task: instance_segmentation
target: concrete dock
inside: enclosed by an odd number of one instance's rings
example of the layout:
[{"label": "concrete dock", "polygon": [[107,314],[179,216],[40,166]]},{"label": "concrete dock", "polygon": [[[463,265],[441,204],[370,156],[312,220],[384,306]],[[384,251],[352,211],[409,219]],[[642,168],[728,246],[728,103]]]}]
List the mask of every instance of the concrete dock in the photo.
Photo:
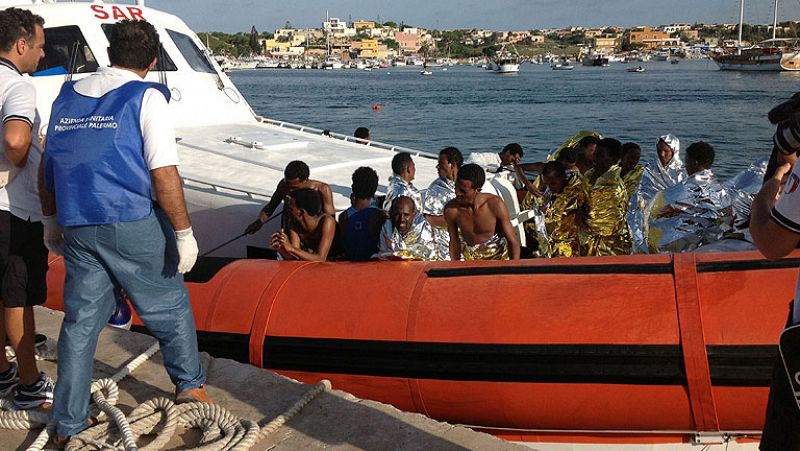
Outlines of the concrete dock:
[{"label": "concrete dock", "polygon": [[[339,450],[517,450],[530,449],[466,428],[439,422],[419,414],[402,412],[389,405],[359,399],[345,392],[334,390],[324,392],[311,402],[296,416],[279,429],[259,442],[253,449],[264,450],[332,449]],[[213,358],[203,352],[202,357],[208,376],[207,389],[214,402],[239,417],[257,421],[262,426],[288,409],[312,387],[267,371],[226,359]],[[119,383],[120,398],[116,405],[127,415],[137,405],[149,399],[161,396],[172,398],[174,389],[162,365],[161,354],[159,352]],[[154,341],[153,337],[107,327],[101,334],[94,365],[94,378],[110,377],[130,360],[146,350]],[[24,449],[35,440],[40,431],[22,431],[0,430],[0,450]],[[36,308],[37,331],[56,341],[63,314],[43,308]],[[165,449],[180,449],[198,446],[199,432],[179,428]],[[56,362],[40,361],[40,369],[55,378]]]}]

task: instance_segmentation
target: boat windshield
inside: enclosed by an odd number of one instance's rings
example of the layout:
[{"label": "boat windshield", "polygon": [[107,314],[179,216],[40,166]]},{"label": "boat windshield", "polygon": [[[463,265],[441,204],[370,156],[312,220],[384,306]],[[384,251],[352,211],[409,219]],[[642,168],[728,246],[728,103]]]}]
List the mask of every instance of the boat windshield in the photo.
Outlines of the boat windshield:
[{"label": "boat windshield", "polygon": [[45,37],[44,58],[40,61],[34,76],[57,75],[63,75],[71,72],[77,74],[95,72],[99,66],[91,49],[88,45],[79,27],[74,25],[69,26],[51,27],[44,29]]},{"label": "boat windshield", "polygon": [[176,31],[167,29],[169,35],[185,59],[192,69],[198,72],[202,72],[216,74],[216,71],[206,55],[195,43],[190,36],[180,33]]},{"label": "boat windshield", "polygon": [[[160,44],[158,58],[154,71],[177,71],[177,67],[174,62],[169,55],[165,50],[162,43]],[[102,24],[101,26],[106,38],[110,40],[111,33],[113,24]]]}]

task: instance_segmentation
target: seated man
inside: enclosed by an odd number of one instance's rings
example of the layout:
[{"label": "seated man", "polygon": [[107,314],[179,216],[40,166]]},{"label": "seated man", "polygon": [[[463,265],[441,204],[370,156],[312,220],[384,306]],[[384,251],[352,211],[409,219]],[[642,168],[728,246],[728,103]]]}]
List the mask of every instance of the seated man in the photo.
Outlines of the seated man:
[{"label": "seated man", "polygon": [[449,252],[451,261],[460,261],[463,254],[464,260],[506,260],[510,258],[517,261],[520,257],[520,245],[511,225],[507,208],[501,199],[497,196],[480,192],[485,180],[485,174],[482,168],[475,164],[467,164],[460,169],[456,182],[456,197],[445,206],[444,213],[450,239]]},{"label": "seated man", "polygon": [[733,210],[730,197],[725,187],[718,182],[711,169],[715,156],[714,148],[709,144],[701,141],[689,146],[686,151],[686,170],[689,178],[663,191],[657,195],[650,212],[648,243],[651,253],[687,252],[720,239],[724,233],[732,229],[733,219]]},{"label": "seated man", "polygon": [[618,140],[611,138],[604,138],[598,142],[594,154],[594,167],[585,173],[584,177],[588,185],[589,195],[589,203],[587,224],[586,250],[585,255],[593,256],[616,255],[627,255],[631,253],[631,245],[630,236],[625,218],[628,203],[628,199],[624,184],[620,176],[620,168],[617,164],[621,156],[622,145]]},{"label": "seated man", "polygon": [[390,178],[385,199],[382,207],[384,211],[389,212],[393,202],[397,198],[401,196],[405,196],[409,197],[414,201],[416,210],[421,210],[421,195],[415,186],[411,183],[415,176],[415,165],[409,153],[405,152],[400,152],[394,156],[391,163],[393,174]]},{"label": "seated man", "polygon": [[636,190],[637,190],[644,172],[644,166],[639,164],[641,156],[641,147],[637,144],[632,142],[628,142],[622,145],[622,155],[620,165],[621,170],[620,175],[625,185],[628,198],[628,202]]},{"label": "seated man", "polygon": [[432,228],[421,213],[417,211],[414,201],[409,196],[400,196],[393,201],[390,211],[390,220],[385,222],[379,238],[378,253],[374,256],[381,260],[441,260],[441,256],[436,252],[436,248],[433,244],[434,240]]},{"label": "seated man", "polygon": [[423,206],[423,215],[433,227],[437,251],[445,260],[449,260],[449,237],[446,222],[443,215],[445,205],[455,197],[455,181],[459,170],[463,163],[463,157],[460,151],[454,147],[448,147],[439,152],[437,168],[439,178],[433,181],[427,190]]},{"label": "seated man", "polygon": [[549,162],[544,166],[542,177],[547,189],[544,194],[543,209],[545,217],[545,224],[549,241],[549,257],[575,257],[580,255],[581,245],[581,233],[584,229],[584,214],[588,200],[587,186],[580,174],[573,172],[568,172],[560,162]]},{"label": "seated man", "polygon": [[467,163],[477,164],[486,171],[492,173],[505,173],[516,189],[521,189],[526,188],[521,179],[519,181],[515,167],[521,162],[524,152],[521,146],[516,143],[510,143],[505,146],[500,153],[488,152],[475,152],[471,153]]},{"label": "seated man", "polygon": [[272,235],[272,245],[279,254],[287,260],[326,261],[335,235],[336,227],[335,220],[331,215],[322,212],[322,200],[318,191],[310,188],[302,188],[290,192],[287,208],[287,213],[291,219],[288,230],[283,229]]},{"label": "seated man", "polygon": [[339,215],[338,230],[344,248],[345,256],[348,261],[369,261],[377,251],[380,231],[386,219],[384,212],[373,205],[374,198],[378,185],[378,174],[370,167],[360,167],[352,174],[352,182],[351,207]]},{"label": "seated man", "polygon": [[290,192],[299,189],[312,189],[320,193],[322,201],[322,212],[333,217],[335,213],[331,188],[326,183],[309,179],[310,169],[303,161],[292,161],[286,167],[284,171],[284,177],[278,184],[269,202],[264,206],[259,214],[259,217],[246,228],[245,233],[250,234],[256,233],[271,216],[280,204]]}]

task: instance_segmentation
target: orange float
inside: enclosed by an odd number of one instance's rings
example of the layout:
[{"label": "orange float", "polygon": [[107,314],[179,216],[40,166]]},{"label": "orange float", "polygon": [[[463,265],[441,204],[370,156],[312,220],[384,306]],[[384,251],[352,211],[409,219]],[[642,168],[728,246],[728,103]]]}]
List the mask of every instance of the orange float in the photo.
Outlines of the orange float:
[{"label": "orange float", "polygon": [[[513,440],[589,442],[647,442],[684,441],[699,433],[757,434],[761,430],[777,340],[786,318],[800,263],[800,252],[774,263],[752,253],[662,255],[467,263],[385,262],[361,263],[325,263],[206,259],[187,277],[201,348],[215,355],[244,361],[310,383],[329,378],[336,388],[445,421],[474,426]],[[61,308],[64,273],[61,261],[51,262],[48,307]]]}]

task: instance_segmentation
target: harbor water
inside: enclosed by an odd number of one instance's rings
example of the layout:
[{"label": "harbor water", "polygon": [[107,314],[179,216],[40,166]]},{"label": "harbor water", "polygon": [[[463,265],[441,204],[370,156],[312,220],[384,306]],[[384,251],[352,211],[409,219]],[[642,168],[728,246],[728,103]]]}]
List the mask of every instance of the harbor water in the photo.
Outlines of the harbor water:
[{"label": "harbor water", "polygon": [[[713,169],[724,180],[748,166],[751,161],[770,152],[773,128],[765,117],[770,108],[800,90],[800,73],[752,73],[719,71],[713,62],[706,60],[686,60],[676,64],[661,62],[614,64],[607,68],[577,67],[571,71],[552,71],[548,65],[525,64],[518,75],[502,75],[474,66],[432,68],[433,75],[421,76],[418,68],[409,67],[378,69],[369,72],[358,70],[292,70],[268,69],[234,72],[231,77],[257,113],[266,117],[348,134],[360,126],[369,127],[375,140],[416,149],[436,152],[445,146],[456,146],[465,153],[480,151],[499,151],[506,143],[519,142],[526,151],[525,161],[541,160],[570,135],[581,129],[592,129],[625,142],[633,141],[642,145],[644,162],[655,158],[655,141],[659,135],[672,133],[679,137],[684,148],[694,141],[704,140],[715,146],[717,157]],[[647,71],[640,73],[627,72],[626,67],[642,65]]]}]

